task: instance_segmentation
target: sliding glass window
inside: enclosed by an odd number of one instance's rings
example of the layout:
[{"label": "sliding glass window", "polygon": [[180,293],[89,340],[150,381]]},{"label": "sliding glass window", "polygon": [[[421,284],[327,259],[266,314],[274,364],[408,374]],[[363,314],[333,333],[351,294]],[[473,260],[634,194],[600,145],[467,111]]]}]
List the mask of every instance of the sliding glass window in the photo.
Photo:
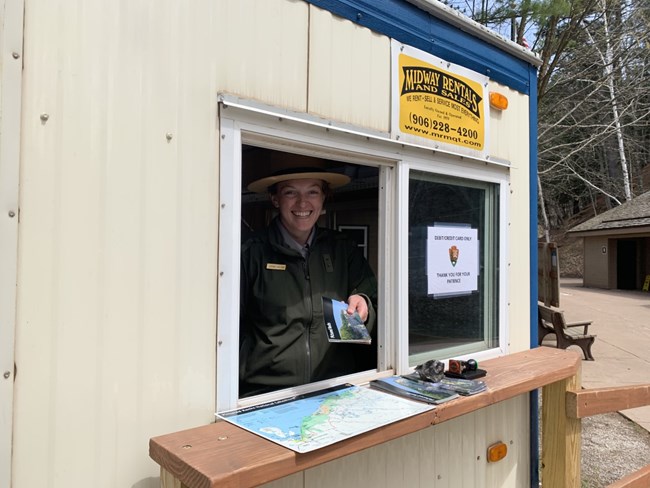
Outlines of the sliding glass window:
[{"label": "sliding glass window", "polygon": [[429,359],[440,359],[472,354],[499,346],[498,290],[499,264],[499,184],[449,177],[412,170],[409,176],[409,356],[409,364],[413,366]]}]

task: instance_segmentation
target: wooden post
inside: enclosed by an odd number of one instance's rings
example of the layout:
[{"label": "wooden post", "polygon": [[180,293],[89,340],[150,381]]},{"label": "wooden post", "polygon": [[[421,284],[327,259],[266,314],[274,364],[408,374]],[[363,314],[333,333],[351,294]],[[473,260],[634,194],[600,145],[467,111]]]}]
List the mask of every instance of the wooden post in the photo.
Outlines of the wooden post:
[{"label": "wooden post", "polygon": [[538,300],[548,306],[559,307],[559,278],[558,249],[556,243],[544,243],[538,242]]},{"label": "wooden post", "polygon": [[161,467],[160,474],[161,488],[188,488],[178,480],[175,476],[165,469]]},{"label": "wooden post", "polygon": [[566,393],[580,388],[580,365],[578,371],[575,376],[544,386],[542,396],[542,463],[541,479],[544,488],[580,488],[581,436],[581,420],[567,416],[566,403]]}]

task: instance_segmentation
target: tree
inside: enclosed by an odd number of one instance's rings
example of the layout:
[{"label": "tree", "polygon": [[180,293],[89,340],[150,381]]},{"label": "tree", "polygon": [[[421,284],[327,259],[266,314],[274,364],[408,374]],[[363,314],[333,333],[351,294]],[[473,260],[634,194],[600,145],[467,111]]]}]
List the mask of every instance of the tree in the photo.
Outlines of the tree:
[{"label": "tree", "polygon": [[549,190],[543,203],[554,207],[549,213],[557,219],[550,224],[558,225],[577,210],[591,206],[594,212],[633,197],[636,188],[643,189],[643,182],[639,177],[634,185],[631,174],[640,174],[646,163],[646,151],[630,151],[625,148],[645,147],[650,109],[648,102],[648,29],[643,17],[637,18],[630,5],[614,1],[607,4],[603,1],[599,5],[600,10],[583,19],[578,35],[568,47],[549,79],[548,89],[540,101],[539,126],[539,163],[540,180]]},{"label": "tree", "polygon": [[539,173],[538,186],[541,219],[548,234],[551,227],[559,227],[576,213],[589,208],[592,213],[632,198],[636,191],[642,191],[645,183],[641,176],[647,164],[649,143],[650,83],[648,77],[648,36],[649,32],[647,0],[528,0],[512,1],[496,0],[489,2],[483,0],[481,4],[452,2],[453,7],[464,11],[474,19],[510,37],[512,41],[529,46],[542,59],[538,74]]}]

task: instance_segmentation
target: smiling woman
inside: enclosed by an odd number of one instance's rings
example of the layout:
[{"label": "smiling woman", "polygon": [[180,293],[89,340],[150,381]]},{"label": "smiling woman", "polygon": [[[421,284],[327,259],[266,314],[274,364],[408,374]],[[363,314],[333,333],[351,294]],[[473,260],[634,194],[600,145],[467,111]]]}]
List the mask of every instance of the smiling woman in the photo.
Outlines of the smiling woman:
[{"label": "smiling woman", "polygon": [[277,215],[265,230],[249,239],[242,247],[240,284],[240,396],[248,396],[361,371],[368,367],[358,360],[366,355],[357,355],[350,344],[329,343],[323,317],[322,298],[327,297],[347,302],[347,314],[358,313],[369,330],[374,330],[377,286],[375,277],[360,248],[344,234],[317,225],[326,199],[332,188],[343,186],[352,180],[347,175],[326,171],[320,168],[297,167],[280,171],[249,184],[248,189],[255,192],[267,192]]},{"label": "smiling woman", "polygon": [[271,200],[274,206],[279,209],[281,222],[291,237],[300,244],[305,245],[321,213],[325,197],[324,183],[320,180],[314,179],[297,179],[279,183],[275,192],[271,194]]}]

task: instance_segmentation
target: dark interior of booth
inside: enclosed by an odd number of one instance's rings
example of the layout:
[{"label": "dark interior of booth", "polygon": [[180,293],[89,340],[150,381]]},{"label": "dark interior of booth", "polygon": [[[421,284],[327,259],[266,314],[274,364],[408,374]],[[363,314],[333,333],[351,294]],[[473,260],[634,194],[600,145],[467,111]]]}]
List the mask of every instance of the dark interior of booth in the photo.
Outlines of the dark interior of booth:
[{"label": "dark interior of booth", "polygon": [[[280,170],[296,167],[320,168],[347,175],[352,179],[349,183],[332,191],[325,203],[323,213],[318,222],[319,226],[347,233],[362,250],[375,275],[378,276],[379,169],[375,167],[349,163],[320,157],[314,157],[253,146],[243,145],[242,151],[241,242],[266,228],[276,214],[276,209],[271,205],[268,193],[258,193],[248,190],[248,185],[252,182],[270,175]],[[377,362],[376,329],[373,333],[374,339],[370,347],[362,344],[348,344],[349,348],[360,364],[365,364],[367,369],[375,369]]]},{"label": "dark interior of booth", "polygon": [[364,254],[373,270],[377,275],[378,231],[379,171],[377,167],[348,163],[331,159],[286,152],[254,146],[244,145],[242,149],[242,183],[241,236],[243,242],[256,232],[260,231],[268,225],[275,215],[275,210],[270,203],[268,194],[256,193],[248,190],[247,186],[252,182],[281,170],[296,167],[305,167],[322,168],[328,171],[344,174],[351,178],[350,183],[333,191],[324,205],[324,212],[317,225],[348,233],[359,246],[364,248]]}]

